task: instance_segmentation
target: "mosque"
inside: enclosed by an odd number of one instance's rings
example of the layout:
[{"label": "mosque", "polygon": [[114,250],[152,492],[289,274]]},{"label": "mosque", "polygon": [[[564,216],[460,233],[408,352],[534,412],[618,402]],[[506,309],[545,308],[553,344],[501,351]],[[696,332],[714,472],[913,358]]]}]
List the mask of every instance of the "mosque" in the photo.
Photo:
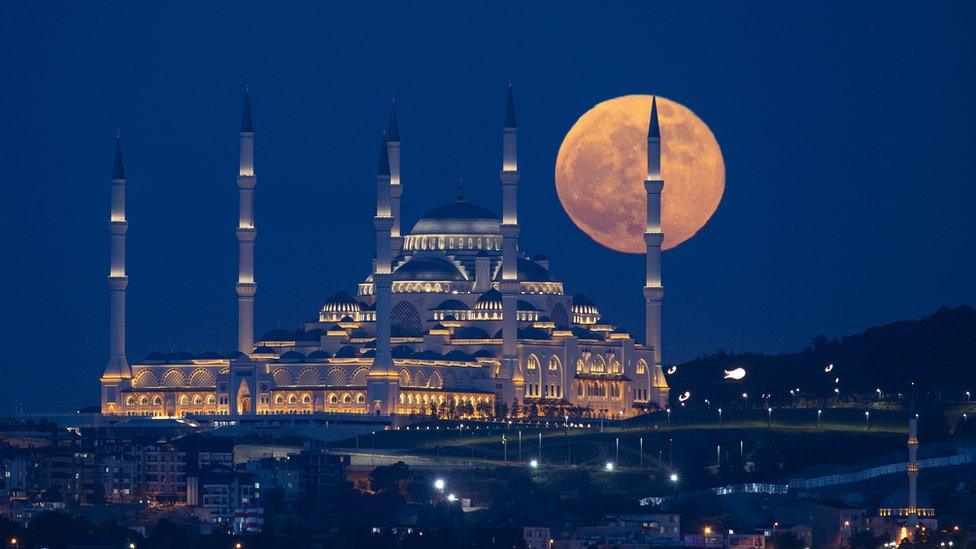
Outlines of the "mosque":
[{"label": "mosque", "polygon": [[571,416],[621,418],[668,405],[668,386],[661,368],[661,254],[660,197],[663,184],[660,174],[660,137],[656,100],[652,103],[647,138],[647,202],[645,307],[646,323],[643,343],[603,319],[597,305],[581,293],[570,293],[554,274],[545,254],[530,255],[519,249],[517,127],[513,92],[509,85],[502,134],[501,185],[502,215],[466,200],[460,190],[455,201],[432,208],[405,233],[401,232],[400,203],[406,181],[401,181],[399,128],[396,100],[392,103],[389,123],[380,145],[376,183],[375,260],[370,274],[358,283],[356,295],[337,291],[323,303],[316,318],[295,331],[275,330],[254,339],[254,313],[257,286],[254,265],[256,227],[253,212],[257,180],[254,162],[254,129],[249,95],[246,91],[240,136],[238,249],[238,349],[230,354],[153,353],[130,365],[125,352],[126,239],[125,175],[120,141],[117,137],[112,177],[110,294],[110,357],[101,379],[101,412],[111,416],[196,417],[253,417],[272,414],[353,414],[388,417]]}]

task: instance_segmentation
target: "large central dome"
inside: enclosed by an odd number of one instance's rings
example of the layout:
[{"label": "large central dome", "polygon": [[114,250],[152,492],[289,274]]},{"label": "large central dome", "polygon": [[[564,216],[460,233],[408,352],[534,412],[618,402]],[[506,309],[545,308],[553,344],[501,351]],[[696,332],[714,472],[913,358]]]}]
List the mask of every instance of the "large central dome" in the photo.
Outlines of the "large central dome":
[{"label": "large central dome", "polygon": [[492,212],[487,209],[461,199],[454,202],[436,207],[425,214],[415,225],[410,234],[415,235],[500,235],[500,219]]}]

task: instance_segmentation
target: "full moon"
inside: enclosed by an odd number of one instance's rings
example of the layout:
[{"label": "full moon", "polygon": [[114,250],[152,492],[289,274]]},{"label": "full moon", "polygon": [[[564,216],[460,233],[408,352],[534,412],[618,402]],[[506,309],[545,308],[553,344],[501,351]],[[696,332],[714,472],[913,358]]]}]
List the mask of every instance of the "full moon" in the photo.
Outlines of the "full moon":
[{"label": "full moon", "polygon": [[[628,95],[601,102],[581,116],[566,135],[558,152],[555,175],[558,196],[565,210],[579,228],[600,244],[617,251],[642,254],[646,251],[643,236],[646,224],[646,196],[643,182],[646,176],[646,138],[652,97],[648,95]],[[689,109],[680,103],[658,96],[657,100],[661,134],[661,168],[664,187],[662,194],[662,229],[664,233],[663,249],[672,249],[692,237],[703,227],[718,207],[725,188],[725,165],[719,145],[709,127]]]}]

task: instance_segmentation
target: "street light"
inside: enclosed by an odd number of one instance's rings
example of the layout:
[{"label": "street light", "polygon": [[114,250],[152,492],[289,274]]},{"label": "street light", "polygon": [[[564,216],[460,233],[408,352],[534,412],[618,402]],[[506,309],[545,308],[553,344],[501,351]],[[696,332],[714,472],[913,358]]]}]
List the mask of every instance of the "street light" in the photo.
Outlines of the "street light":
[{"label": "street light", "polygon": [[454,494],[452,493],[447,496],[447,500],[450,502],[454,502],[457,501],[457,496]]},{"label": "street light", "polygon": [[434,481],[434,485],[435,489],[441,492],[443,492],[446,484],[444,480],[445,479],[439,478]]},{"label": "street light", "polygon": [[536,459],[532,459],[529,464],[531,468],[536,469],[534,468],[538,468],[539,464],[539,461]]},{"label": "street light", "polygon": [[773,410],[770,406],[767,410],[768,414],[768,426],[771,427],[771,415]]},{"label": "street light", "polygon": [[819,428],[821,424],[822,414],[822,409],[818,409],[817,412],[817,425]]},{"label": "street light", "polygon": [[722,408],[718,408],[718,410],[719,426],[723,425],[722,424]]},{"label": "street light", "polygon": [[673,483],[677,483],[679,479],[679,477],[677,473],[671,473],[669,477],[669,481]]},{"label": "street light", "polygon": [[669,406],[666,410],[668,423],[669,425],[671,422],[671,409]]},{"label": "street light", "polygon": [[613,462],[609,462],[609,460],[605,465],[605,470],[607,471],[611,471],[614,469],[614,465]]},{"label": "street light", "polygon": [[866,425],[866,429],[869,430],[870,428],[870,411],[865,411]]}]

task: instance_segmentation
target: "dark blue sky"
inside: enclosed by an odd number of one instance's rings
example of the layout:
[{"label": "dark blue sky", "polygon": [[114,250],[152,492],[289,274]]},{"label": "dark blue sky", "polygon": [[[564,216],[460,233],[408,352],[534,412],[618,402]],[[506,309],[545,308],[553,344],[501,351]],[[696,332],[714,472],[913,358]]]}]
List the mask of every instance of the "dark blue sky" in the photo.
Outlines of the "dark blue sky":
[{"label": "dark blue sky", "polygon": [[257,151],[257,332],[314,318],[322,301],[338,287],[351,291],[370,267],[376,136],[385,121],[391,91],[400,96],[405,225],[409,227],[427,208],[452,199],[460,176],[469,199],[498,210],[500,138],[505,82],[515,82],[520,128],[522,249],[549,254],[555,275],[597,301],[608,318],[641,333],[643,258],[604,250],[575,228],[557,201],[552,170],[561,138],[581,113],[603,99],[651,89],[686,104],[710,125],[723,149],[727,170],[726,196],[708,226],[685,245],[665,254],[665,360],[677,361],[720,349],[771,351],[798,350],[815,334],[842,335],[875,323],[923,315],[940,306],[976,302],[974,105],[973,3],[728,2],[617,3],[611,10],[597,4],[499,3],[430,6],[416,3],[297,6],[278,3],[206,3],[4,2],[0,8],[0,219],[5,248],[0,277],[5,383],[0,386],[0,414],[22,399],[27,410],[59,409],[97,402],[97,379],[106,364],[109,180],[115,127],[123,134],[128,183],[129,357],[136,360],[152,350],[230,350],[235,343],[236,197],[235,179],[242,86],[252,84]]}]

